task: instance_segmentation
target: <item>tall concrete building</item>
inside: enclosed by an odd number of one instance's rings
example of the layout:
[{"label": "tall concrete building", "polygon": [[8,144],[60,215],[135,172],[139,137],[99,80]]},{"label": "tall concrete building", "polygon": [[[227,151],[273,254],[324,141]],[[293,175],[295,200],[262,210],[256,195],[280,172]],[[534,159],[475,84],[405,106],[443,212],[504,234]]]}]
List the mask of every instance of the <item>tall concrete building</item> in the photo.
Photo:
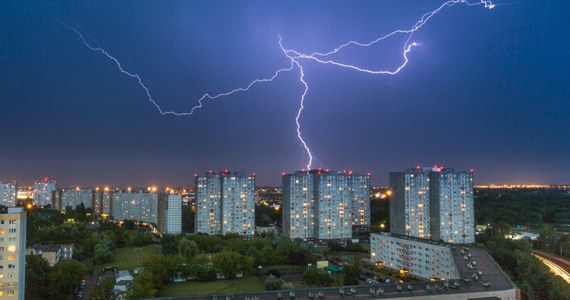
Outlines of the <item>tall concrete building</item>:
[{"label": "tall concrete building", "polygon": [[141,190],[135,191],[129,189],[125,191],[117,191],[112,194],[113,198],[112,205],[113,216],[115,220],[135,220],[145,222],[158,224],[158,202],[159,194],[154,192],[149,192]]},{"label": "tall concrete building", "polygon": [[96,188],[94,195],[94,209],[95,213],[105,217],[113,215],[112,209],[113,191],[106,187],[104,188]]},{"label": "tall concrete building", "polygon": [[45,178],[41,181],[36,181],[33,186],[34,203],[39,206],[43,206],[45,205],[52,204],[53,200],[54,194],[57,190],[56,182],[48,179],[49,178]]},{"label": "tall concrete building", "polygon": [[26,239],[27,217],[26,212],[21,207],[9,207],[7,213],[0,214],[0,298],[25,299],[25,269]]},{"label": "tall concrete building", "polygon": [[314,210],[315,203],[314,186],[314,175],[307,172],[296,172],[293,174],[283,174],[283,192],[282,215],[282,234],[291,239],[299,238],[304,239],[314,238],[315,221]]},{"label": "tall concrete building", "polygon": [[210,171],[205,176],[196,176],[196,202],[195,231],[199,233],[216,234],[221,234],[236,233],[245,236],[253,236],[255,232],[255,200],[254,196],[255,182],[255,175],[247,175],[241,172],[233,173],[226,171],[216,174]]},{"label": "tall concrete building", "polygon": [[81,189],[78,188],[74,189],[65,189],[58,191],[56,196],[53,199],[53,205],[54,209],[62,210],[62,211],[66,209],[66,207],[71,206],[74,210],[78,205],[83,204],[85,208],[91,208],[93,205],[94,197],[94,193],[92,189]]},{"label": "tall concrete building", "polygon": [[221,234],[221,224],[222,220],[221,211],[221,176],[211,171],[203,176],[195,176],[195,233],[203,233],[211,235]]},{"label": "tall concrete building", "polygon": [[245,236],[253,236],[255,232],[255,176],[246,175],[242,172],[233,173],[225,172],[221,176],[222,182],[221,186],[222,190],[221,196],[222,200],[221,210],[222,208],[222,234],[235,233]]},{"label": "tall concrete building", "polygon": [[16,206],[17,202],[17,198],[18,186],[16,182],[17,181],[0,181],[0,205],[3,205],[8,207],[12,207]]},{"label": "tall concrete building", "polygon": [[293,174],[283,175],[283,233],[287,238],[315,239],[319,240],[342,239],[348,239],[352,237],[353,226],[360,229],[366,229],[370,224],[369,175],[354,174],[350,172],[341,172],[318,169],[319,170],[299,171]]},{"label": "tall concrete building", "polygon": [[161,194],[159,198],[159,214],[158,227],[160,232],[167,234],[180,234],[182,231],[182,196],[179,194]]},{"label": "tall concrete building", "polygon": [[390,222],[391,232],[400,235],[437,240],[441,239],[450,243],[474,243],[473,173],[463,172],[456,172],[452,169],[445,169],[441,167],[427,168],[416,167],[402,172],[390,172],[390,183],[393,195],[390,205]]},{"label": "tall concrete building", "polygon": [[431,188],[430,196],[433,202],[430,207],[432,240],[442,240],[448,243],[475,243],[475,237],[474,203],[473,184],[473,173],[469,172],[454,172],[453,169],[443,169],[439,172],[432,172],[430,176]]}]

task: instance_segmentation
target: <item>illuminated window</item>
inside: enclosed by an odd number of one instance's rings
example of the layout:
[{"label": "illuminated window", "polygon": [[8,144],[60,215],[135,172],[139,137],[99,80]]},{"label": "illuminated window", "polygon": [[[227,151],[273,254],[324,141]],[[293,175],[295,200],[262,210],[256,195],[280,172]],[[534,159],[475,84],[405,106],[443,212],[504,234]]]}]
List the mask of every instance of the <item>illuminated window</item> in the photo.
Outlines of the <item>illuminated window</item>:
[{"label": "illuminated window", "polygon": [[16,251],[16,247],[13,245],[9,246],[8,247],[8,251],[11,252],[15,252]]},{"label": "illuminated window", "polygon": [[8,255],[7,258],[9,260],[15,260],[15,255]]}]

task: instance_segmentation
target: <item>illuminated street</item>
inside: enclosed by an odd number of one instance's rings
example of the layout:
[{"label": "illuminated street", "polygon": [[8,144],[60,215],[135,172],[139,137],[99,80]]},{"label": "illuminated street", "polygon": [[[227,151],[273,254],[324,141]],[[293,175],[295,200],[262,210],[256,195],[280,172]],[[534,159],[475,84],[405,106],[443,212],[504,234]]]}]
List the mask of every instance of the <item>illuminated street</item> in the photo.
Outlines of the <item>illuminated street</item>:
[{"label": "illuminated street", "polygon": [[554,262],[544,257],[539,256],[535,254],[535,258],[536,257],[543,263],[547,266],[548,266],[551,272],[556,275],[560,276],[566,281],[570,284],[570,273],[562,268],[562,267],[558,265]]}]

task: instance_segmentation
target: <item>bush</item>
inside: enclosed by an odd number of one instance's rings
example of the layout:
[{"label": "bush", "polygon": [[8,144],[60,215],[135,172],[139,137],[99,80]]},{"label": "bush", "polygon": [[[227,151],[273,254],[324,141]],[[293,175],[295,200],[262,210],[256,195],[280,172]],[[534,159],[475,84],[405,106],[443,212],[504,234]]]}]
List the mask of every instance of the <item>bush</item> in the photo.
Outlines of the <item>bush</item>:
[{"label": "bush", "polygon": [[277,277],[273,275],[268,275],[270,276],[267,276],[264,282],[265,283],[265,287],[269,290],[276,290],[280,289],[283,284],[284,283],[282,279]]}]

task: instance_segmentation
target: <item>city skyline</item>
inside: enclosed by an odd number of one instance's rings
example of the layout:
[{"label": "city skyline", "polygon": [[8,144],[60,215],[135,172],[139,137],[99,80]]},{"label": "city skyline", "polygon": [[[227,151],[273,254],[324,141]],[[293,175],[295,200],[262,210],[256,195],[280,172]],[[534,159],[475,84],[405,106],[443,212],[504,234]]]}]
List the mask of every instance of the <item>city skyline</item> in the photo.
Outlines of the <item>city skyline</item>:
[{"label": "city skyline", "polygon": [[[76,35],[56,20],[79,27],[90,35],[89,40],[109,50],[129,69],[141,75],[160,103],[170,110],[185,110],[197,104],[195,100],[206,91],[215,94],[273,74],[276,69],[288,66],[277,41],[280,35],[285,46],[309,53],[354,39],[368,40],[398,28],[409,28],[424,13],[440,5],[442,1],[367,3],[357,7],[343,2],[333,2],[325,12],[320,2],[308,4],[295,3],[182,3],[168,7],[141,1],[135,8],[126,3],[21,3],[7,1],[0,4],[3,25],[0,31],[4,44],[1,56],[0,87],[4,107],[0,112],[0,125],[6,141],[0,151],[0,179],[17,180],[20,186],[29,185],[39,178],[50,177],[66,186],[190,186],[195,171],[214,169],[244,170],[257,173],[260,185],[279,185],[281,173],[301,169],[306,163],[306,156],[296,136],[294,119],[303,87],[296,74],[285,74],[270,85],[259,85],[245,93],[206,103],[197,114],[184,118],[160,116],[134,81],[120,73],[112,63],[86,49]],[[460,170],[475,169],[476,184],[570,184],[565,167],[570,161],[566,154],[570,148],[567,138],[570,89],[566,85],[570,60],[562,50],[569,40],[569,21],[563,14],[566,3],[544,5],[527,1],[498,3],[492,11],[481,7],[451,7],[442,12],[413,37],[420,44],[410,55],[409,65],[396,77],[366,76],[315,64],[306,64],[306,81],[311,85],[300,122],[315,155],[314,167],[372,172],[372,185],[388,186],[388,173],[412,165],[442,165]],[[344,57],[352,63],[366,63],[388,68],[401,64],[401,56],[391,48],[401,45],[399,39],[369,51],[350,53]]]}]

